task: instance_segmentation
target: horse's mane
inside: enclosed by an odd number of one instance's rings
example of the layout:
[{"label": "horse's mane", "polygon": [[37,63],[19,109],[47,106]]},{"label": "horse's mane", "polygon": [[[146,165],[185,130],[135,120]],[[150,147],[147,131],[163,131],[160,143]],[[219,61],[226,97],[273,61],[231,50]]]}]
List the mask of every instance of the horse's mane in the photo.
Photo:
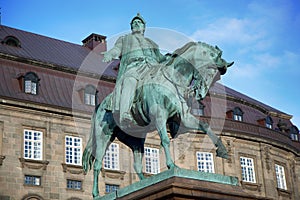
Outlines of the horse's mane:
[{"label": "horse's mane", "polygon": [[200,44],[205,47],[212,51],[217,53],[218,54],[222,52],[216,45],[215,47],[203,42],[199,42],[201,41],[197,42],[189,42],[182,47],[175,50],[171,55],[172,59],[171,57],[171,60],[166,64],[169,65],[173,63],[175,58],[181,55],[191,47],[195,45]]}]

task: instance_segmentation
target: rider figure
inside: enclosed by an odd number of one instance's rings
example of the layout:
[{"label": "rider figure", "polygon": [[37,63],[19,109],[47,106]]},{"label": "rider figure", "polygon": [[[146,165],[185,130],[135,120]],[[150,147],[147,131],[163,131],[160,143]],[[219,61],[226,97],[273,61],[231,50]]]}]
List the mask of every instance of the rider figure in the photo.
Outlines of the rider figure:
[{"label": "rider figure", "polygon": [[146,22],[139,13],[132,20],[130,24],[131,26],[131,33],[118,38],[113,48],[110,50],[104,53],[104,57],[103,62],[109,62],[115,58],[120,58],[120,63],[119,70],[116,82],[116,88],[114,94],[113,112],[120,112],[120,125],[124,124],[126,121],[131,119],[130,110],[133,100],[138,81],[145,75],[150,68],[165,60],[165,56],[161,54],[159,50],[158,45],[148,38],[144,37],[145,28]]}]

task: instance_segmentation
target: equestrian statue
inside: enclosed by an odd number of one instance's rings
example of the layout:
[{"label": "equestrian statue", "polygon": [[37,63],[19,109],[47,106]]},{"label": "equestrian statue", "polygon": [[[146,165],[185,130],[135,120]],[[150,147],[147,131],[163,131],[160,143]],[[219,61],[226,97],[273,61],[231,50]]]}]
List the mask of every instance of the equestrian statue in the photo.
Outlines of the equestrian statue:
[{"label": "equestrian statue", "polygon": [[227,151],[220,138],[216,136],[207,124],[199,120],[191,114],[188,100],[192,97],[200,101],[207,95],[210,87],[226,73],[227,68],[234,64],[228,63],[222,58],[222,51],[216,46],[212,46],[202,42],[189,42],[182,47],[176,50],[171,54],[163,55],[159,52],[158,45],[148,38],[144,37],[145,27],[146,23],[139,13],[131,22],[131,33],[120,37],[116,42],[113,48],[104,53],[104,57],[103,61],[109,62],[113,59],[120,59],[120,65],[115,87],[112,93],[107,96],[96,108],[92,116],[90,135],[82,157],[83,167],[85,173],[93,167],[94,173],[94,178],[92,194],[95,197],[99,196],[98,179],[99,174],[102,168],[102,162],[107,148],[116,138],[129,147],[133,153],[135,171],[140,179],[145,178],[142,172],[142,160],[144,152],[144,145],[147,134],[156,130],[161,140],[161,145],[164,149],[166,160],[166,164],[169,169],[176,167],[170,153],[170,139],[168,136],[168,130],[172,138],[176,137],[191,130],[197,130],[207,134],[216,148],[216,155],[225,159],[228,157]]}]

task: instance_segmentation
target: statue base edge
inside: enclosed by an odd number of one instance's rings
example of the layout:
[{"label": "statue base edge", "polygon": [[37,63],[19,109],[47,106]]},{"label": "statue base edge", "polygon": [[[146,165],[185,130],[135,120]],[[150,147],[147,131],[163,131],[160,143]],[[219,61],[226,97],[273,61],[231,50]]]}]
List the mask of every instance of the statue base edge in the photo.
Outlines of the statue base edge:
[{"label": "statue base edge", "polygon": [[245,193],[239,185],[237,177],[227,176],[212,173],[208,173],[183,169],[175,167],[175,168],[162,172],[140,181],[101,197],[94,198],[94,200],[109,200],[116,199],[120,200],[135,199],[176,199],[176,196],[186,199],[193,199],[197,198],[210,199],[227,199],[237,200],[244,199],[242,200],[259,199],[268,199],[266,198],[257,198]]}]

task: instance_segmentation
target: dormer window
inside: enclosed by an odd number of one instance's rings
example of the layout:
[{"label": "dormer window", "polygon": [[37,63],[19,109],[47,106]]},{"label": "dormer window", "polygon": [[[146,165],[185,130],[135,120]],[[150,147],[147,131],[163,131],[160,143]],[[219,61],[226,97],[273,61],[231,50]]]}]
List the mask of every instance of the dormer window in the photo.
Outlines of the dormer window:
[{"label": "dormer window", "polygon": [[34,72],[28,72],[24,77],[24,92],[28,94],[30,94],[37,95],[38,93],[38,83],[40,79],[38,77]]},{"label": "dormer window", "polygon": [[299,141],[299,130],[296,126],[292,126],[290,129],[290,136],[293,141]]},{"label": "dormer window", "polygon": [[21,47],[20,41],[18,40],[19,39],[13,36],[8,36],[0,43],[10,46],[17,47]]},{"label": "dormer window", "polygon": [[269,116],[267,116],[265,120],[265,126],[270,129],[274,128],[273,127],[273,121],[271,117]]},{"label": "dormer window", "polygon": [[97,102],[97,96],[96,96],[98,92],[95,87],[91,85],[87,85],[85,89],[84,90],[84,103],[87,105],[91,105],[95,106]]},{"label": "dormer window", "polygon": [[244,114],[242,110],[238,107],[235,107],[233,110],[233,119],[237,121],[243,121],[243,114]]}]

